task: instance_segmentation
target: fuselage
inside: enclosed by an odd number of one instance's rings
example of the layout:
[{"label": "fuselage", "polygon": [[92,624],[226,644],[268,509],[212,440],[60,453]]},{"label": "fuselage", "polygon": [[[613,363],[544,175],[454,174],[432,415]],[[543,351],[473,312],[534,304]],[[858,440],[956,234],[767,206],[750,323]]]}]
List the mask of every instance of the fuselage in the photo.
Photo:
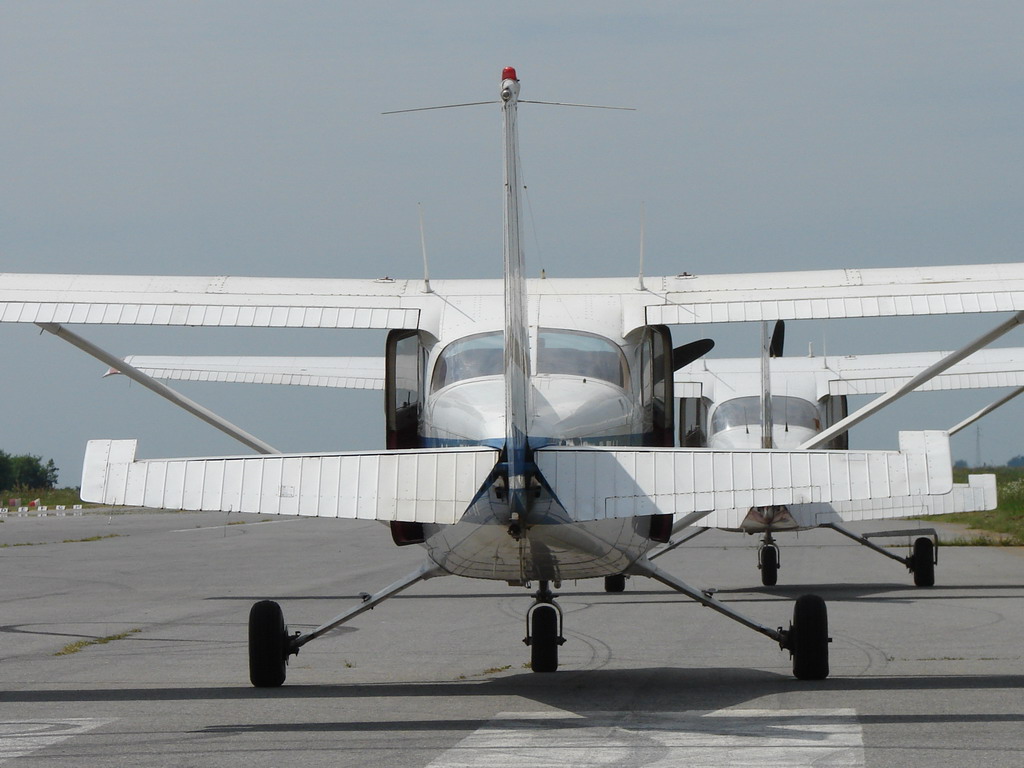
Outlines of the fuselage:
[{"label": "fuselage", "polygon": [[[663,446],[671,424],[671,411],[662,401],[671,389],[665,357],[672,350],[661,331],[643,328],[626,337],[605,335],[589,330],[532,326],[530,330],[530,371],[526,425],[530,451],[552,445]],[[552,496],[539,474],[530,479],[528,507],[522,520],[513,513],[502,476],[489,481],[457,525],[424,525],[424,544],[433,560],[453,574],[513,582],[593,577],[620,573],[652,546],[650,517],[579,522]],[[417,376],[415,435],[407,434],[397,445],[427,447],[482,445],[503,449],[506,436],[502,331],[488,330],[436,341],[423,334],[417,335],[415,357],[422,370]],[[402,368],[398,359],[389,361],[389,369]]]},{"label": "fuselage", "polygon": [[[708,409],[707,447],[719,450],[754,450],[764,447],[762,416],[762,397],[759,377],[737,372],[715,390],[724,398],[717,401]],[[787,394],[770,394],[771,432],[771,447],[784,450],[795,450],[822,431],[830,415],[826,403],[816,398],[816,385],[813,375],[789,374],[772,382],[771,390]],[[773,507],[759,507],[748,510],[738,529],[748,533],[761,533],[807,529],[838,518],[831,504],[814,503]]]}]

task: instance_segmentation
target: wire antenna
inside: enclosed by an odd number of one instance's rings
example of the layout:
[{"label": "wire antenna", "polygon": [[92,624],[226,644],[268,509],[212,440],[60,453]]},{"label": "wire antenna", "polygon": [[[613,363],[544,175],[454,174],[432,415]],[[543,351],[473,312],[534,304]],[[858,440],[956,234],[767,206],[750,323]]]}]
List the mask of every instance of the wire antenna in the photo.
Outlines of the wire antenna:
[{"label": "wire antenna", "polygon": [[[386,115],[466,107],[500,103],[498,100],[462,103],[396,110],[385,111],[379,114]],[[579,108],[614,110],[623,111],[636,111],[636,108],[615,106],[543,101],[521,100],[517,103],[522,103]]]}]

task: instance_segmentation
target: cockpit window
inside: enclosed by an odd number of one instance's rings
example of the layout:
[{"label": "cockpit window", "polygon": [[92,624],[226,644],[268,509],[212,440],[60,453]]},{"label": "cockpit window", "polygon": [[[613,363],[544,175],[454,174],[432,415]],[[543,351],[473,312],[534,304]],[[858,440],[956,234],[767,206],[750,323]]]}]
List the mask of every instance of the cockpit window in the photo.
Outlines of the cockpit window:
[{"label": "cockpit window", "polygon": [[542,329],[539,335],[539,345],[537,359],[537,374],[566,374],[598,379],[623,387],[626,373],[624,356],[618,346],[607,339],[596,335],[572,331]]},{"label": "cockpit window", "polygon": [[[540,374],[562,374],[600,379],[624,388],[628,372],[623,354],[617,345],[605,338],[592,334],[574,331],[542,329],[539,333],[535,373]],[[504,338],[501,331],[475,335],[453,342],[442,351],[435,366],[431,384],[432,391],[436,391],[448,385],[465,379],[502,374],[504,366]]]},{"label": "cockpit window", "polygon": [[466,337],[454,342],[446,347],[441,353],[436,364],[432,380],[432,390],[436,391],[448,385],[465,379],[502,374],[504,365],[504,341],[502,332],[493,332]]},{"label": "cockpit window", "polygon": [[[722,403],[716,407],[712,416],[710,430],[712,434],[729,429],[746,426],[759,426],[761,421],[760,398],[755,396],[737,398]],[[775,426],[797,426],[819,431],[821,426],[817,409],[814,404],[800,398],[773,395],[771,399],[772,403],[772,419]]]}]

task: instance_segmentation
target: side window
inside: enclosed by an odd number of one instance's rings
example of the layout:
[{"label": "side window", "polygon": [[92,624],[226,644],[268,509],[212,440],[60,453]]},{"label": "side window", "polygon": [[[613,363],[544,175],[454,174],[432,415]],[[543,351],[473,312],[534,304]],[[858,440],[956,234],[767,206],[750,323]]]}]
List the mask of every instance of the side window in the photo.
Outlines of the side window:
[{"label": "side window", "polygon": [[[848,415],[847,395],[838,396],[827,396],[823,399],[825,407],[826,428],[833,425]],[[845,432],[829,441],[824,447],[830,450],[845,450],[849,448],[849,432]]]},{"label": "side window", "polygon": [[707,447],[707,424],[708,402],[705,398],[679,398],[680,413],[679,420],[679,445],[685,447]]},{"label": "side window", "polygon": [[385,402],[387,433],[387,448],[392,449],[421,447],[419,424],[422,407],[425,352],[416,331],[394,330],[389,333],[386,348]]}]

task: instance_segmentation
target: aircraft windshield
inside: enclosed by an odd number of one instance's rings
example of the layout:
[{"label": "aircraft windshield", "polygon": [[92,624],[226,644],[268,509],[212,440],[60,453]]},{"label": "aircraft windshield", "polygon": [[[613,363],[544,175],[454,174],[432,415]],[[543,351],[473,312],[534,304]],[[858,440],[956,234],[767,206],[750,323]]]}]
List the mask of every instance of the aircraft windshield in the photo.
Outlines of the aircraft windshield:
[{"label": "aircraft windshield", "polygon": [[[738,398],[721,403],[714,411],[711,421],[711,433],[717,433],[729,429],[751,425],[760,425],[761,417],[760,398],[755,396]],[[818,412],[814,404],[800,398],[772,395],[772,418],[775,426],[797,426],[820,431],[820,422]]]},{"label": "aircraft windshield", "polygon": [[[575,331],[543,329],[539,332],[536,374],[560,374],[599,379],[624,388],[627,376],[625,359],[619,347],[607,339],[596,335]],[[432,390],[436,391],[448,385],[465,379],[503,374],[504,337],[501,331],[467,337],[452,343],[443,350],[436,364],[432,381]]]}]

